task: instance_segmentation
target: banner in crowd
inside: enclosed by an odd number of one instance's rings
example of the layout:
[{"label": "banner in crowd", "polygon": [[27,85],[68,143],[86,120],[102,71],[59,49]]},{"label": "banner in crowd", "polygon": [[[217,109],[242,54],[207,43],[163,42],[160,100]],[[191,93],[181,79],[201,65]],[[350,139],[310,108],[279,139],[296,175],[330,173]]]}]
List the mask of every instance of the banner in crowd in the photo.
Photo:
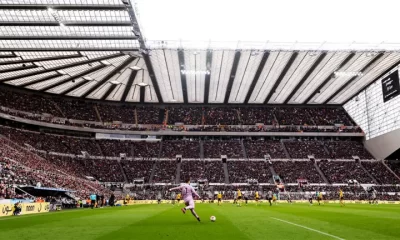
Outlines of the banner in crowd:
[{"label": "banner in crowd", "polygon": [[[21,215],[33,214],[50,212],[49,211],[50,207],[49,203],[44,202],[42,203],[22,203],[21,206]],[[0,204],[0,208],[1,212],[0,213],[0,217],[7,216],[11,216],[13,215],[14,205],[12,204]]]}]

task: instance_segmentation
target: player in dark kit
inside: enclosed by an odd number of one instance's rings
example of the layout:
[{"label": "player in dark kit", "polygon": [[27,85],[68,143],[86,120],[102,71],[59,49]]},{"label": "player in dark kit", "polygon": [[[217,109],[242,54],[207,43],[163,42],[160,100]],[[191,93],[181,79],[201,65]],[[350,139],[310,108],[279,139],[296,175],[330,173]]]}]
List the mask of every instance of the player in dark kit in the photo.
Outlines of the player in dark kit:
[{"label": "player in dark kit", "polygon": [[271,207],[272,205],[272,201],[273,195],[272,191],[268,191],[267,195],[267,199],[270,205]]}]

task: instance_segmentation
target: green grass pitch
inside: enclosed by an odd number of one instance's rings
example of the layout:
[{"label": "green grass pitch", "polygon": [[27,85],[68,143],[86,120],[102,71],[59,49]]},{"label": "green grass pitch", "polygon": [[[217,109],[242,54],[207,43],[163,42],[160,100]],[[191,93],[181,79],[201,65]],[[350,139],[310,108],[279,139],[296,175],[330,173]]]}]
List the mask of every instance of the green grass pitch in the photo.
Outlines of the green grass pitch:
[{"label": "green grass pitch", "polygon": [[[186,240],[203,239],[210,240],[239,239],[243,240],[272,239],[394,239],[400,239],[400,205],[359,205],[351,204],[341,207],[337,204],[328,204],[321,206],[296,203],[292,205],[282,204],[270,207],[264,203],[259,206],[252,204],[247,206],[237,207],[232,204],[225,203],[221,207],[214,204],[196,204],[196,210],[203,221],[199,224],[189,211],[184,215],[180,210],[179,206],[167,204],[155,205],[137,205],[133,206],[97,209],[83,209],[42,214],[0,218],[0,239],[58,240],[69,239],[99,240],[132,239],[163,239]],[[218,220],[212,223],[209,219],[213,214]]]}]

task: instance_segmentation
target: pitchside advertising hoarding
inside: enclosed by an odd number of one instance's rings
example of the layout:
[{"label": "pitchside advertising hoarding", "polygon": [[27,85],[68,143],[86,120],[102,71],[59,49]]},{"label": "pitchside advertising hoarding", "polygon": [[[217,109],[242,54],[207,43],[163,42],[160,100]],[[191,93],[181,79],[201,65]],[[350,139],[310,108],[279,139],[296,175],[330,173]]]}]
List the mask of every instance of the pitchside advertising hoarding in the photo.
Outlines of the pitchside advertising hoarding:
[{"label": "pitchside advertising hoarding", "polygon": [[381,80],[382,86],[383,97],[383,101],[386,102],[399,95],[400,93],[400,85],[399,74],[399,70],[396,70],[388,76],[384,78]]},{"label": "pitchside advertising hoarding", "polygon": [[[34,214],[40,213],[44,213],[49,212],[49,207],[50,205],[51,204],[43,202],[45,203],[22,203],[21,211],[21,215]],[[11,216],[13,215],[14,205],[12,204],[0,204],[0,217],[7,216]]]}]

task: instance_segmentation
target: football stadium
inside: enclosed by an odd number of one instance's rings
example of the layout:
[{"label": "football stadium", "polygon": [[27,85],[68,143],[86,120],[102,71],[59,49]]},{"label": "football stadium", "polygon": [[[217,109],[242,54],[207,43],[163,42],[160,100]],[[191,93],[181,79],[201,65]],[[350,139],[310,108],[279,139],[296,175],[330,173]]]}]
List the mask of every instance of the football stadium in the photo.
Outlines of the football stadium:
[{"label": "football stadium", "polygon": [[230,239],[400,239],[400,38],[398,32],[398,7],[394,1],[354,0],[319,1],[224,0],[0,0],[0,239],[38,240],[157,239]]}]

